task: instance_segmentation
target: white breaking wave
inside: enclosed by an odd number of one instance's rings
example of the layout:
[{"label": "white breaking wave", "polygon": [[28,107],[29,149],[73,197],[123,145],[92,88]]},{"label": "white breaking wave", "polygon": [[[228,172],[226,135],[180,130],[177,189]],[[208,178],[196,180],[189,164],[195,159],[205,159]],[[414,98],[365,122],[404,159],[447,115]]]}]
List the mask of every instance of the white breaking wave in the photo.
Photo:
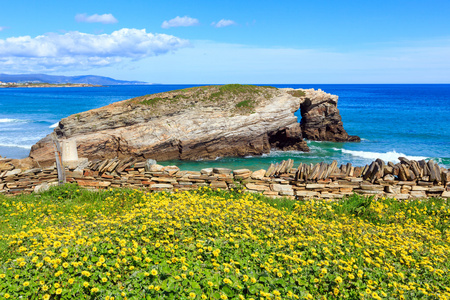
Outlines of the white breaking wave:
[{"label": "white breaking wave", "polygon": [[355,151],[343,149],[333,148],[333,150],[340,151],[343,153],[348,154],[359,157],[372,160],[376,160],[378,158],[382,159],[384,161],[390,161],[395,163],[399,163],[398,157],[404,157],[410,160],[417,160],[415,161],[427,159],[429,157],[417,156],[409,156],[402,153],[399,153],[395,151],[395,150],[383,153],[373,152],[359,151]]},{"label": "white breaking wave", "polygon": [[31,149],[32,145],[24,145],[10,144],[6,144],[8,143],[2,144],[0,142],[0,147],[13,147],[27,149]]},{"label": "white breaking wave", "polygon": [[306,152],[304,152],[293,150],[286,151],[278,150],[271,149],[270,153],[265,155],[267,156],[265,157],[274,157],[285,156],[288,154],[292,156],[298,156],[305,153]]},{"label": "white breaking wave", "polygon": [[12,123],[29,122],[26,120],[16,119],[4,118],[0,118],[0,123]]},{"label": "white breaking wave", "polygon": [[59,124],[59,122],[55,123],[48,127],[51,128],[56,128]]}]

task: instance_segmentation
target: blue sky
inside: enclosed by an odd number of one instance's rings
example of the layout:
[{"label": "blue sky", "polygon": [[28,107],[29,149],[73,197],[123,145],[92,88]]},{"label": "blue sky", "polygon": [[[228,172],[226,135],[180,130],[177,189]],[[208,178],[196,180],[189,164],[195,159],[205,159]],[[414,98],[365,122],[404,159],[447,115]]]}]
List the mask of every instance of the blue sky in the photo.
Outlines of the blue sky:
[{"label": "blue sky", "polygon": [[154,83],[347,83],[450,83],[450,1],[416,1],[412,0],[344,1],[300,1],[154,1],[146,0],[118,1],[70,1],[2,1],[0,12],[0,72],[13,74],[22,73],[40,73],[70,75],[93,74],[128,80],[138,80]]}]

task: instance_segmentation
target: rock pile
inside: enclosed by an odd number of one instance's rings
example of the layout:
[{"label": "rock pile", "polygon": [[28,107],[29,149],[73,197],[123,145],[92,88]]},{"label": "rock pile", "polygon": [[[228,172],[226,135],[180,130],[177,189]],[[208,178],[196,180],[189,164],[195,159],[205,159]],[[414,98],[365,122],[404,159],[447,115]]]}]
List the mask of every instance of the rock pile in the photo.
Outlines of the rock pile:
[{"label": "rock pile", "polygon": [[[162,166],[151,160],[139,161],[133,157],[124,159],[111,158],[113,159],[86,161],[80,165],[66,165],[66,175],[67,181],[76,183],[81,186],[98,189],[98,188],[123,187],[145,189],[152,191],[182,191],[193,190],[203,186],[208,186],[215,189],[245,188],[249,192],[259,192],[272,197],[284,196],[295,198],[340,198],[354,193],[392,197],[399,199],[418,198],[435,196],[450,198],[450,170],[439,167],[434,161],[412,161],[399,157],[400,163],[385,163],[379,159],[364,167],[354,167],[350,163],[339,166],[335,160],[329,164],[324,162],[313,165],[301,163],[296,169],[292,159],[276,164],[271,164],[267,170],[251,171],[247,169],[206,168],[200,171],[181,171],[177,166]],[[49,185],[58,184],[56,167],[30,169],[25,171],[16,168],[8,160],[0,159],[0,193],[14,194],[35,192]]]},{"label": "rock pile", "polygon": [[11,163],[11,159],[0,159],[0,193],[16,194],[21,193],[29,193],[34,191],[36,187],[43,186],[41,185],[57,184],[58,180],[58,175],[55,167],[43,168],[35,168],[22,171],[21,169],[17,168]]}]

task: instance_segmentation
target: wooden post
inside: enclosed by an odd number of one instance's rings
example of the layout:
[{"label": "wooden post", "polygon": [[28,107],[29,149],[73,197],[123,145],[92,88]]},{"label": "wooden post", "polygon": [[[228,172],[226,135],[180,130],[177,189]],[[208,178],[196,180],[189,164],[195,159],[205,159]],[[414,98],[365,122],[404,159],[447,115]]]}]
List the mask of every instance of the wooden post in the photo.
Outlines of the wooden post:
[{"label": "wooden post", "polygon": [[64,167],[62,163],[62,156],[60,146],[55,134],[54,131],[51,135],[55,148],[55,155],[57,170],[58,176],[58,180],[60,186],[66,182],[65,171]]}]

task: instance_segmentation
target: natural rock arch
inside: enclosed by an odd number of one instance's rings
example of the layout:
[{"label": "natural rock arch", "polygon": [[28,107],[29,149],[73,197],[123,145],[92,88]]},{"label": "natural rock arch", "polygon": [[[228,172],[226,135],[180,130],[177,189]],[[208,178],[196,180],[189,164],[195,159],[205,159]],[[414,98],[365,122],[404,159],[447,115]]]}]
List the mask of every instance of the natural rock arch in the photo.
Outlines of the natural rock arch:
[{"label": "natural rock arch", "polygon": [[[78,146],[78,156],[96,159],[131,156],[155,159],[159,161],[174,159],[188,160],[209,159],[226,156],[236,156],[259,155],[270,152],[270,149],[310,151],[303,138],[327,141],[358,141],[358,137],[349,136],[344,129],[337,106],[337,96],[328,94],[320,90],[309,90],[279,89],[267,87],[232,85],[193,88],[145,96],[113,103],[107,106],[73,115],[61,120],[55,131],[59,139],[75,139]],[[53,146],[50,137],[46,136],[31,148],[30,157],[44,165],[54,162]],[[299,124],[294,114],[300,107],[303,121]]]}]

